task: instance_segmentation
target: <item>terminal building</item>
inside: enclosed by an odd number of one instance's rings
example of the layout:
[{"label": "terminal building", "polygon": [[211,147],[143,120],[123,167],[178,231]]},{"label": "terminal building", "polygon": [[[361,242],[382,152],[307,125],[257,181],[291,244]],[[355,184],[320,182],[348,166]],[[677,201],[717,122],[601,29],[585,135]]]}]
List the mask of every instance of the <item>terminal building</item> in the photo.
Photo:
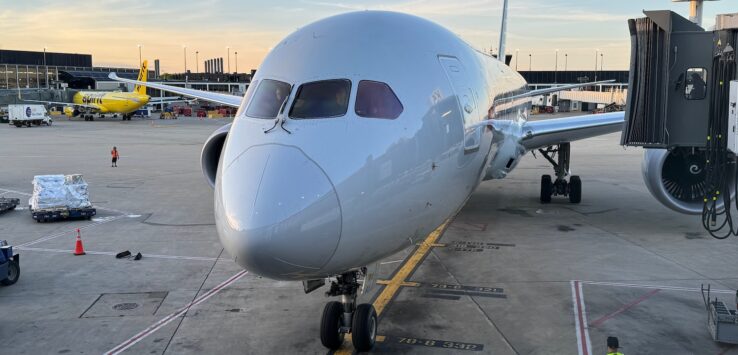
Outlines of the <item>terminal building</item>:
[{"label": "terminal building", "polygon": [[[81,54],[7,50],[0,50],[0,91],[7,90],[18,90],[61,89],[114,90],[126,86],[107,78],[110,72],[116,72],[118,76],[125,78],[136,79],[140,68],[127,68],[99,67],[93,66],[92,54]],[[198,73],[166,74],[160,76],[157,70],[150,70],[148,74],[149,81],[166,81],[170,85],[191,87],[197,89],[227,92],[238,94],[245,92],[253,73],[228,73],[218,72]],[[153,96],[161,96],[158,90],[150,90],[149,94]],[[159,68],[157,59],[155,67]]]}]

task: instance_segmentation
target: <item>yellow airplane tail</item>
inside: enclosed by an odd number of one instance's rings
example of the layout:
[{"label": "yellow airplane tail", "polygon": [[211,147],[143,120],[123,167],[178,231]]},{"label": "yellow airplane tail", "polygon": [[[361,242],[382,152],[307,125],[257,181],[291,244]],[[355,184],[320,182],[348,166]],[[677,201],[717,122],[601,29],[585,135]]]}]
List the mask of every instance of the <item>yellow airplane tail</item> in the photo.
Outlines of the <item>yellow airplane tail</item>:
[{"label": "yellow airplane tail", "polygon": [[[148,69],[147,64],[147,60],[144,60],[142,63],[137,80],[142,82],[146,82],[147,80]],[[134,89],[134,93],[135,92],[142,95],[146,95],[146,86],[144,85],[135,85]]]}]

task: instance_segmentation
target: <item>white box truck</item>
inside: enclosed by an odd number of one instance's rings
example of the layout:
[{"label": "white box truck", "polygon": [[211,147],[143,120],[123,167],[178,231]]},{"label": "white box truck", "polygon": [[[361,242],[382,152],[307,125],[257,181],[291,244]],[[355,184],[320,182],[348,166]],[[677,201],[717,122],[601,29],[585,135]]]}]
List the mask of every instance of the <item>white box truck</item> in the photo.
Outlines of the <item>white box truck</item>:
[{"label": "white box truck", "polygon": [[53,120],[47,115],[47,111],[43,105],[12,104],[8,106],[8,111],[9,123],[18,127],[26,126],[30,127],[34,125],[38,126],[42,124],[51,125]]}]

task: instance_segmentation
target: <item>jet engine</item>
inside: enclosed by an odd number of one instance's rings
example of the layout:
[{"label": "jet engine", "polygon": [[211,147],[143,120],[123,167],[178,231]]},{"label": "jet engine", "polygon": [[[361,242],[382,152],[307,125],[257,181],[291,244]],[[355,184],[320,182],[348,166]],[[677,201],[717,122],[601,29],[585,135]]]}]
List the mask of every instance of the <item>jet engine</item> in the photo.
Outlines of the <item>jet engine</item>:
[{"label": "jet engine", "polygon": [[[705,156],[701,152],[686,148],[677,148],[672,150],[662,149],[646,149],[642,166],[643,177],[646,185],[651,194],[662,204],[675,211],[687,214],[699,214],[703,212],[706,184]],[[733,175],[728,186],[733,186],[735,176]],[[718,202],[718,208],[722,211],[722,198]],[[735,196],[735,191],[731,191],[731,195]]]},{"label": "jet engine", "polygon": [[223,126],[217,130],[206,140],[201,153],[201,166],[204,174],[209,184],[213,187],[215,186],[215,181],[221,154],[229,131],[231,127],[231,123]]}]

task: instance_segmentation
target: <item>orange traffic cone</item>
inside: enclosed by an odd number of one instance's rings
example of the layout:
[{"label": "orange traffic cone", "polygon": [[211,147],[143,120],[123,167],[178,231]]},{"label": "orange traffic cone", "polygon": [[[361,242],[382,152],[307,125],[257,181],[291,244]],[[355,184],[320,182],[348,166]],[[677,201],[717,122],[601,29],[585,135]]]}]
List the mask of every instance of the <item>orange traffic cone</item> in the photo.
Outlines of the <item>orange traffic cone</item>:
[{"label": "orange traffic cone", "polygon": [[85,253],[81,239],[80,229],[78,227],[77,232],[76,244],[75,246],[74,255],[85,255]]}]

